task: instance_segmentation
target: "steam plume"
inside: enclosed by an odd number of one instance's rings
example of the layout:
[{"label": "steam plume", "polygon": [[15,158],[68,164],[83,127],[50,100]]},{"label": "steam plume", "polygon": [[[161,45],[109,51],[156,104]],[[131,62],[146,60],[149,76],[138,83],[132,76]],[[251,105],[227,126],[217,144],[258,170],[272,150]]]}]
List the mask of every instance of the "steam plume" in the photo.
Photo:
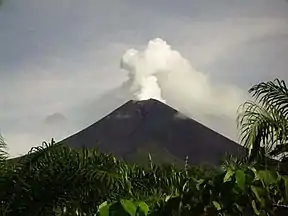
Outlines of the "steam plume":
[{"label": "steam plume", "polygon": [[144,50],[140,51],[133,49],[127,50],[121,58],[121,68],[127,71],[130,79],[131,85],[130,90],[137,101],[152,98],[163,101],[190,116],[203,121],[209,116],[220,116],[235,120],[237,108],[246,98],[246,94],[236,86],[226,84],[214,83],[207,74],[195,70],[191,65],[188,60],[181,56],[179,52],[174,50],[163,39],[157,38],[148,42],[148,46]]}]

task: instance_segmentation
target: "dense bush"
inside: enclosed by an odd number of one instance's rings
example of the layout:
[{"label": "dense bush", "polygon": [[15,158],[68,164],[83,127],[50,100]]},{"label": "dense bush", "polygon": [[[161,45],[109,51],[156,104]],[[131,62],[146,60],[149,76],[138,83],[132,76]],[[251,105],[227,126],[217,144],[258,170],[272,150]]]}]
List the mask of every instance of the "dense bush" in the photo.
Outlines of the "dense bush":
[{"label": "dense bush", "polygon": [[33,149],[28,155],[18,160],[6,161],[1,168],[1,182],[0,187],[1,209],[1,216],[16,215],[30,216],[37,215],[120,215],[226,215],[275,215],[277,210],[284,208],[288,201],[288,178],[270,170],[258,170],[248,165],[228,167],[226,163],[223,169],[204,169],[186,166],[182,168],[178,168],[171,165],[155,166],[151,160],[148,168],[135,165],[130,165],[118,160],[113,156],[86,149],[80,151],[59,145],[44,146]]}]

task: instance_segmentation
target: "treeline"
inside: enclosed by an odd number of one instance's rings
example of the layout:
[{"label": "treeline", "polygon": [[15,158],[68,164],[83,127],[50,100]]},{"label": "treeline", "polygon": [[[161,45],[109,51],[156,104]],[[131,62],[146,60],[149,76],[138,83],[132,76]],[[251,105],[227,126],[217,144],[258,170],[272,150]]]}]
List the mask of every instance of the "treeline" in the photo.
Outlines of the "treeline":
[{"label": "treeline", "polygon": [[53,215],[116,215],[155,215],[159,216],[174,215],[276,215],[288,206],[288,178],[275,171],[267,170],[259,170],[247,164],[235,163],[230,166],[226,164],[219,168],[204,169],[187,165],[181,169],[170,165],[154,165],[152,158],[148,168],[127,164],[111,155],[100,153],[95,150],[77,150],[64,146],[51,143],[34,149],[18,161],[1,160],[1,181],[0,186],[1,208],[1,216],[16,215],[30,216]]}]

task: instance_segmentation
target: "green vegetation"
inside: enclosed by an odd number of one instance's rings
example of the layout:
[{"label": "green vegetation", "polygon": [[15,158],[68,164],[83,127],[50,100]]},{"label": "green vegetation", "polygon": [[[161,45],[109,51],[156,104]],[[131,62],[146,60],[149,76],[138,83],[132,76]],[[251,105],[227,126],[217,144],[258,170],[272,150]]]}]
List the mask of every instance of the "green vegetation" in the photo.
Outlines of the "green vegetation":
[{"label": "green vegetation", "polygon": [[250,150],[250,156],[255,157],[260,151],[262,145],[265,155],[276,156],[281,156],[283,160],[286,156],[285,154],[288,149],[287,141],[288,135],[288,90],[284,81],[276,79],[275,81],[263,82],[252,87],[249,91],[256,101],[248,101],[242,105],[243,110],[240,114],[238,118],[239,125],[241,129],[242,141]]},{"label": "green vegetation", "polygon": [[[18,160],[8,160],[3,139],[0,141],[0,215],[43,216],[72,216],[76,215],[87,216],[121,216],[125,215],[129,216],[206,215],[287,215],[288,203],[288,177],[283,166],[286,159],[287,131],[288,91],[284,82],[277,80],[273,82],[261,83],[253,87],[250,91],[255,98],[255,102],[246,102],[238,118],[244,144],[249,148],[249,154],[247,158],[229,158],[223,161],[222,167],[205,167],[189,166],[186,162],[183,166],[165,165],[159,165],[150,157],[146,166],[129,164],[117,159],[112,155],[101,153],[94,149],[90,150],[84,149],[80,150],[72,149],[63,145],[55,144],[53,140],[50,144],[44,142],[42,146],[34,148],[24,157]],[[281,162],[272,163],[269,157],[281,155]]]}]

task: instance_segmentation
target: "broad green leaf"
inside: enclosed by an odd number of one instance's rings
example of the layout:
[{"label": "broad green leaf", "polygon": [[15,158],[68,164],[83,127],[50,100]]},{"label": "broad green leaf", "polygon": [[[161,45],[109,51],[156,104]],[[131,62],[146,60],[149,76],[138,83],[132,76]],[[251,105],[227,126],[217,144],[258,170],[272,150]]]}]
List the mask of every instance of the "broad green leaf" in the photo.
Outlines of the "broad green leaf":
[{"label": "broad green leaf", "polygon": [[234,175],[234,171],[229,168],[228,168],[226,173],[224,177],[224,181],[223,179],[224,183],[230,181],[231,181],[231,177]]},{"label": "broad green leaf", "polygon": [[243,191],[245,188],[246,180],[246,176],[244,171],[242,170],[237,170],[235,174],[236,182],[239,188],[241,188]]},{"label": "broad green leaf", "polygon": [[103,207],[108,205],[108,202],[106,201],[104,202],[99,205],[99,209],[101,209]]},{"label": "broad green leaf", "polygon": [[[124,209],[124,207],[123,207],[121,202],[114,202],[111,206],[110,204],[109,212],[109,216],[131,216],[131,214]],[[134,216],[135,214],[133,215]]]},{"label": "broad green leaf", "polygon": [[257,175],[262,182],[266,185],[272,185],[277,184],[278,176],[276,172],[274,172],[266,170],[262,170],[257,172]]},{"label": "broad green leaf", "polygon": [[254,212],[256,215],[260,215],[260,213],[258,209],[257,208],[255,200],[253,200],[252,203],[252,207],[254,211]]},{"label": "broad green leaf", "polygon": [[252,190],[257,199],[261,204],[263,207],[265,204],[265,199],[263,197],[264,193],[265,195],[264,189],[260,188],[261,187],[251,186],[251,190]]},{"label": "broad green leaf", "polygon": [[98,213],[97,216],[109,216],[109,209],[110,205],[106,202],[108,201],[106,201],[101,204],[100,205],[98,209]]},{"label": "broad green leaf", "polygon": [[215,208],[219,211],[221,210],[221,205],[216,201],[212,201],[213,204]]},{"label": "broad green leaf", "polygon": [[123,208],[130,216],[135,216],[136,214],[136,213],[137,208],[134,203],[129,200],[122,200],[120,201]]},{"label": "broad green leaf", "polygon": [[142,202],[138,202],[137,205],[138,205],[137,212],[138,213],[140,213],[140,216],[147,216],[149,211],[149,207],[146,203],[141,201]]},{"label": "broad green leaf", "polygon": [[261,188],[253,186],[251,186],[251,189],[255,195],[259,202],[260,200],[261,202],[261,196],[260,195],[261,191],[260,193],[261,189]]}]

